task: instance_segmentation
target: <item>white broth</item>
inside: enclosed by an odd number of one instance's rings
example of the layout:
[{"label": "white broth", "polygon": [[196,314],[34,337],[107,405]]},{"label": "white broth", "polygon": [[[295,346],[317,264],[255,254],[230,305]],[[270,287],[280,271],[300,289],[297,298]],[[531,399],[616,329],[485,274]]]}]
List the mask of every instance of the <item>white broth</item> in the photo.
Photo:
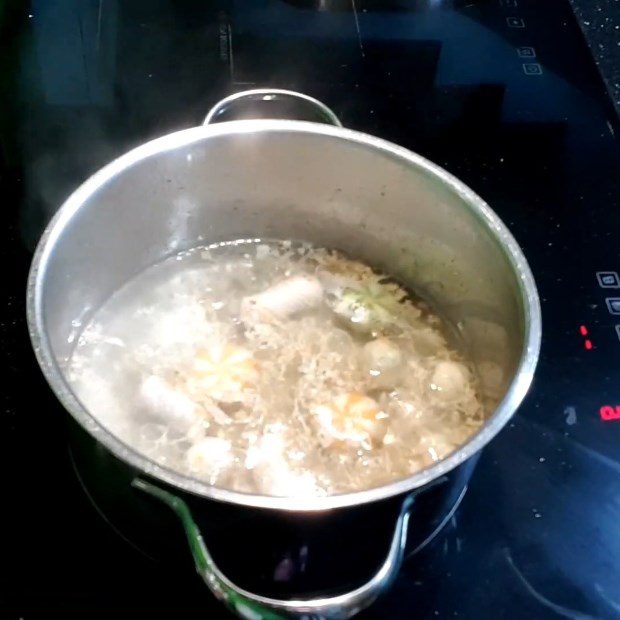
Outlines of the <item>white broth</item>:
[{"label": "white broth", "polygon": [[160,464],[222,488],[277,496],[320,495],[362,490],[407,476],[441,459],[465,442],[484,422],[484,412],[477,390],[475,373],[448,334],[447,326],[426,304],[369,267],[333,251],[290,242],[238,241],[184,252],[143,271],[112,296],[78,335],[69,364],[69,380],[80,401],[104,426],[130,446]]}]

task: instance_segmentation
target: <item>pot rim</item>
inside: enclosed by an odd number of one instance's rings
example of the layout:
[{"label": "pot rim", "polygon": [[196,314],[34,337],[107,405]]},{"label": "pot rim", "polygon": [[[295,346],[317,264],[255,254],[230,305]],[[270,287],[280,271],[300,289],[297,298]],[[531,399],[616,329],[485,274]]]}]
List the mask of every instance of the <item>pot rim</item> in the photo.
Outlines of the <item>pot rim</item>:
[{"label": "pot rim", "polygon": [[[452,470],[484,447],[505,425],[519,406],[530,386],[539,355],[542,331],[540,302],[534,279],[523,252],[505,225],[485,201],[452,174],[421,156],[385,140],[360,132],[340,127],[301,121],[259,119],[232,121],[181,130],[147,142],[122,155],[96,172],[70,195],[49,222],[37,246],[30,269],[27,286],[27,322],[33,349],[47,381],[61,403],[79,424],[117,457],[139,470],[176,488],[200,496],[233,504],[290,511],[319,511],[362,504],[395,496],[420,487]],[[522,353],[513,379],[505,395],[493,413],[475,435],[444,459],[408,477],[366,490],[320,497],[282,497],[251,494],[215,487],[162,466],[140,454],[111,433],[84,408],[67,383],[54,357],[45,329],[42,310],[42,293],[47,264],[53,249],[66,225],[83,204],[116,175],[149,157],[218,136],[266,133],[270,132],[306,133],[345,140],[383,153],[422,169],[455,192],[498,243],[506,256],[518,280],[524,317],[524,335]]]}]

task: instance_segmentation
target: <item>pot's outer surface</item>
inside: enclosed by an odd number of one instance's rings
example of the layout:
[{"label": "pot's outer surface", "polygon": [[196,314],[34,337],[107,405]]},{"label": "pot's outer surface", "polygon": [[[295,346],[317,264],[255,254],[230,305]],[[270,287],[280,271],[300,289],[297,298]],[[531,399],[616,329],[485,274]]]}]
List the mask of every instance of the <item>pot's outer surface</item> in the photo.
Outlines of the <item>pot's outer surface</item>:
[{"label": "pot's outer surface", "polygon": [[[73,417],[112,453],[135,468],[180,489],[205,497],[250,506],[291,510],[319,510],[360,504],[405,493],[445,474],[480,450],[508,421],[530,386],[540,346],[541,326],[539,302],[531,272],[516,242],[501,221],[479,197],[448,173],[423,158],[383,140],[338,127],[295,121],[247,120],[200,127],[174,133],[140,146],[97,172],[68,199],[46,229],[35,254],[28,285],[28,320],[35,351],[50,385]],[[80,405],[62,374],[75,332],[116,289],[142,270],[172,254],[196,245],[240,238],[299,239],[342,250],[388,272],[430,300],[460,330],[480,373],[483,396],[492,414],[481,430],[464,446],[444,460],[404,480],[360,492],[320,498],[286,498],[244,494],[217,488],[156,465],[119,440]]]},{"label": "pot's outer surface", "polygon": [[[214,501],[157,483],[187,502],[217,565],[237,586],[268,596],[290,598],[334,594],[364,584],[374,575],[384,561],[397,517],[404,500],[403,494],[363,505],[316,513],[299,513],[256,508]],[[132,481],[141,473],[114,456],[70,418],[69,433],[72,460],[82,486],[99,513],[127,542],[152,559],[175,570],[187,567],[188,578],[192,570],[182,529],[176,517],[168,507],[132,487]],[[477,460],[475,455],[448,473],[442,483],[420,491],[412,508],[406,539],[405,555],[412,555],[425,546],[450,520],[466,491],[467,484]]]}]

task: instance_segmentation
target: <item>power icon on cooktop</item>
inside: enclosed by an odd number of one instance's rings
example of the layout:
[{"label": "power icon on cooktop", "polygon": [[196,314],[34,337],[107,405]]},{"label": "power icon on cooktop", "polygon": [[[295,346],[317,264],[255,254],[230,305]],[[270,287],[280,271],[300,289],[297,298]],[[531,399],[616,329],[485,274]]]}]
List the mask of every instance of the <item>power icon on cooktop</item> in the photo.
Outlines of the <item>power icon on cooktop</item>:
[{"label": "power icon on cooktop", "polygon": [[620,288],[620,279],[617,272],[611,271],[596,272],[597,279],[600,287],[605,288]]}]

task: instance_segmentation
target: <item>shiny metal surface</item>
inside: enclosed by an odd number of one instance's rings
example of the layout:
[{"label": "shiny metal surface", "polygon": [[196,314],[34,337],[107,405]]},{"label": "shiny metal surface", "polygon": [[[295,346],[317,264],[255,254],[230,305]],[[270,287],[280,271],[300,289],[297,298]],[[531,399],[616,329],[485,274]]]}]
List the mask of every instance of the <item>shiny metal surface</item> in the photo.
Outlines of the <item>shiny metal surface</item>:
[{"label": "shiny metal surface", "polygon": [[[384,561],[375,574],[364,584],[348,592],[332,596],[289,600],[266,597],[246,590],[235,584],[223,574],[213,559],[186,503],[176,496],[141,479],[135,479],[133,486],[165,503],[172,509],[182,522],[197,570],[213,594],[228,605],[234,611],[242,617],[248,617],[260,620],[272,620],[297,617],[306,618],[327,618],[337,620],[344,620],[353,616],[373,603],[376,599],[390,584],[397,574],[403,559],[407,541],[409,516],[415,499],[415,491],[405,497],[395,523],[391,541]],[[434,484],[443,483],[442,478]]]},{"label": "shiny metal surface", "polygon": [[289,101],[310,110],[315,114],[318,112],[323,122],[339,127],[343,127],[341,121],[331,109],[319,100],[304,94],[289,90],[269,88],[265,89],[253,89],[235,93],[221,100],[210,109],[203,122],[205,126],[217,121],[219,116],[223,115],[231,109],[237,114],[235,107],[241,106],[247,110],[252,110],[253,104],[258,104],[276,101]]},{"label": "shiny metal surface", "polygon": [[[509,231],[485,202],[449,173],[418,155],[384,140],[339,127],[297,121],[246,120],[199,127],[173,133],[138,147],[100,170],[71,195],[48,226],[35,253],[28,284],[28,322],[34,349],[49,384],[74,418],[119,458],[162,481],[195,494],[237,504],[291,510],[321,510],[373,501],[419,488],[457,466],[489,442],[509,420],[528,389],[536,366],[541,336],[541,317],[536,287],[525,258]],[[230,239],[263,237],[303,239],[321,245],[338,248],[387,271],[428,298],[459,329],[478,368],[490,419],[470,441],[444,460],[412,476],[378,488],[328,497],[290,498],[245,494],[214,487],[155,464],[113,435],[81,405],[66,382],[63,369],[71,348],[72,334],[119,286],[154,262],[194,245]]]}]

